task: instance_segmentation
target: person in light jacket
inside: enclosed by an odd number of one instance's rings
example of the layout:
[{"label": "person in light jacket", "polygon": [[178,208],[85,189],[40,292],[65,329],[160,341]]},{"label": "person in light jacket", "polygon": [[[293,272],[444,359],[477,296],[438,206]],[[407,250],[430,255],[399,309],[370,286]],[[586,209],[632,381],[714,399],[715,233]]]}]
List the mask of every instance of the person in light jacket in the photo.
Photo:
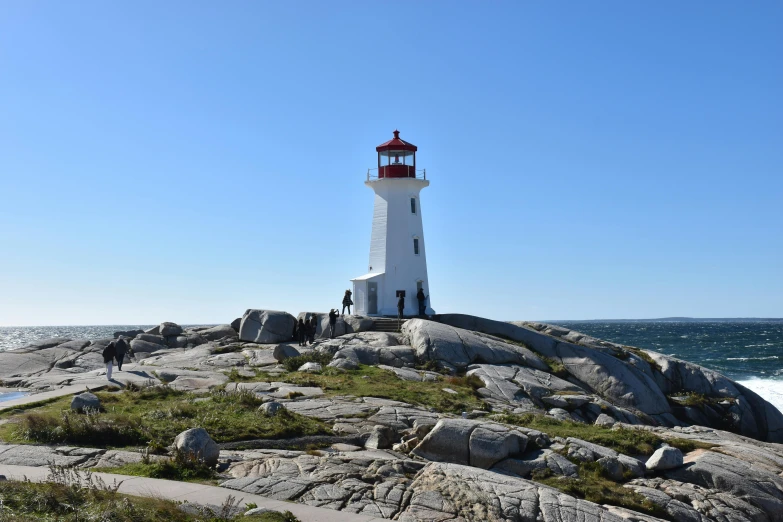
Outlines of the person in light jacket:
[{"label": "person in light jacket", "polygon": [[107,380],[112,381],[112,369],[113,361],[116,356],[116,349],[115,342],[111,341],[102,352],[105,365],[106,363],[107,375]]}]

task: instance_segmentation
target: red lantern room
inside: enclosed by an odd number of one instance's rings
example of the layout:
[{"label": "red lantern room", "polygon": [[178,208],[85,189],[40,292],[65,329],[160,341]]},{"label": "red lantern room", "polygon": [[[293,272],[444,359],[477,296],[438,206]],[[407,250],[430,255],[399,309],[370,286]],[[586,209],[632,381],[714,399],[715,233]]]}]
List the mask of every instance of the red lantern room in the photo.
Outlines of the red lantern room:
[{"label": "red lantern room", "polygon": [[417,150],[416,146],[399,138],[399,130],[393,132],[394,138],[376,147],[378,154],[378,178],[416,178],[415,155]]}]

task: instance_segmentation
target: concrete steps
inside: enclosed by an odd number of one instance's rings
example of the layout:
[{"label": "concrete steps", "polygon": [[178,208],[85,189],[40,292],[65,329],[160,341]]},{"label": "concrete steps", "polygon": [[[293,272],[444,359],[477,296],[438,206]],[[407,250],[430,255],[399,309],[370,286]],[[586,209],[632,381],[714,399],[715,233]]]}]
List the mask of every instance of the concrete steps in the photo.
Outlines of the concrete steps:
[{"label": "concrete steps", "polygon": [[398,333],[400,330],[400,326],[405,323],[405,318],[401,321],[395,318],[377,317],[373,317],[373,325],[370,331],[375,331],[391,333]]}]

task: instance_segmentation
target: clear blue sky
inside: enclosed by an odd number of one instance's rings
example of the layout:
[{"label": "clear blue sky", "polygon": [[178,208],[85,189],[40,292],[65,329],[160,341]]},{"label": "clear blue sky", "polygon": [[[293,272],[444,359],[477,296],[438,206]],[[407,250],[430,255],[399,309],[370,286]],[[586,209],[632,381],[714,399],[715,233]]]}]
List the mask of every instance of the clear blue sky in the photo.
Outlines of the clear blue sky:
[{"label": "clear blue sky", "polygon": [[376,163],[374,147],[390,138],[395,128],[419,147],[418,159],[432,183],[421,195],[432,301],[436,311],[472,313],[499,319],[641,318],[680,315],[706,317],[783,315],[783,4],[776,2],[693,1],[633,2],[156,2],[72,2],[8,0],[0,6],[0,325],[97,324],[227,322],[249,308],[322,311],[338,304],[350,278],[366,272],[373,193],[362,184],[367,169]]}]

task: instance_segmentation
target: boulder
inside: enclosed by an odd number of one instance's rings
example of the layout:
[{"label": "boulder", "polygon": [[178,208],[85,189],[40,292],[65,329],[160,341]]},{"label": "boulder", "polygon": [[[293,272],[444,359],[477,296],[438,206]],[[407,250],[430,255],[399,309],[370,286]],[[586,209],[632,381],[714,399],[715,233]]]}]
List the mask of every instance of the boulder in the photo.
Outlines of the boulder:
[{"label": "boulder", "polygon": [[339,349],[334,355],[333,359],[349,359],[359,364],[370,365],[385,365],[398,368],[403,367],[413,367],[415,362],[415,352],[410,346],[399,346],[385,347],[365,345],[348,345],[343,348]]},{"label": "boulder", "polygon": [[295,320],[293,316],[285,312],[265,310],[248,309],[243,316],[240,325],[239,338],[244,341],[262,344],[268,344],[284,342],[290,340],[292,335]]},{"label": "boulder", "polygon": [[299,367],[297,371],[302,372],[318,372],[322,371],[322,365],[316,362],[307,362]]},{"label": "boulder", "polygon": [[144,333],[155,335],[160,335],[160,325],[153,327],[144,331]]},{"label": "boulder", "polygon": [[131,343],[131,348],[134,352],[143,353],[148,353],[155,352],[162,349],[166,349],[166,345],[159,344],[146,341],[138,339],[134,339]]},{"label": "boulder", "polygon": [[365,448],[372,449],[386,449],[391,448],[394,443],[395,435],[394,430],[393,430],[387,426],[381,425],[375,425],[372,430],[369,437],[365,443]]},{"label": "boulder", "polygon": [[231,328],[238,334],[239,332],[240,327],[242,318],[240,316],[230,323]]},{"label": "boulder", "polygon": [[350,359],[333,359],[327,366],[345,370],[355,370],[359,368],[359,366],[354,360]]},{"label": "boulder", "polygon": [[616,420],[612,417],[606,414],[602,413],[595,420],[594,424],[598,426],[610,427],[616,424]]},{"label": "boulder", "polygon": [[608,456],[599,458],[596,462],[603,470],[608,478],[615,481],[621,481],[623,478],[624,469],[622,465],[616,457]]},{"label": "boulder", "polygon": [[170,348],[185,348],[188,344],[188,337],[184,335],[178,335],[176,336],[170,336],[166,338],[166,345]]},{"label": "boulder", "polygon": [[213,466],[217,464],[220,451],[218,446],[211,438],[204,428],[193,428],[185,431],[176,436],[174,446],[176,450],[187,455],[192,456],[202,461],[209,466]]},{"label": "boulder", "polygon": [[99,410],[101,406],[99,398],[91,392],[85,392],[73,397],[70,406],[71,410],[81,412],[88,410]]},{"label": "boulder", "polygon": [[267,416],[275,416],[280,410],[285,407],[280,403],[275,401],[271,401],[264,404],[259,407],[258,411]]},{"label": "boulder", "polygon": [[166,340],[163,336],[143,333],[135,335],[135,339],[151,343],[162,345],[166,345]]},{"label": "boulder", "polygon": [[431,461],[449,462],[487,469],[505,458],[522,453],[527,445],[527,436],[520,431],[495,423],[486,423],[465,419],[440,419],[435,426],[412,451],[413,454]]},{"label": "boulder", "polygon": [[198,332],[199,335],[208,341],[216,341],[227,337],[235,340],[238,336],[237,332],[229,325],[219,325]]},{"label": "boulder", "polygon": [[410,319],[403,324],[402,329],[403,338],[415,351],[418,359],[435,361],[446,368],[463,369],[474,363],[482,363],[494,365],[514,363],[548,372],[549,366],[530,350],[525,347],[504,342],[497,338],[421,319]]},{"label": "boulder", "polygon": [[116,339],[120,337],[126,337],[133,338],[140,334],[144,333],[144,330],[140,329],[132,329],[134,330],[121,331],[117,331],[113,333],[113,338]]},{"label": "boulder", "polygon": [[288,358],[300,356],[301,355],[299,351],[291,345],[284,344],[280,344],[274,347],[273,354],[272,354],[275,360],[281,362]]},{"label": "boulder", "polygon": [[654,471],[666,470],[676,468],[683,465],[683,453],[678,449],[667,445],[657,449],[647,461],[645,465],[646,469]]},{"label": "boulder", "polygon": [[175,336],[180,334],[184,331],[178,324],[171,322],[164,322],[159,325],[159,335],[166,337],[174,335]]}]

